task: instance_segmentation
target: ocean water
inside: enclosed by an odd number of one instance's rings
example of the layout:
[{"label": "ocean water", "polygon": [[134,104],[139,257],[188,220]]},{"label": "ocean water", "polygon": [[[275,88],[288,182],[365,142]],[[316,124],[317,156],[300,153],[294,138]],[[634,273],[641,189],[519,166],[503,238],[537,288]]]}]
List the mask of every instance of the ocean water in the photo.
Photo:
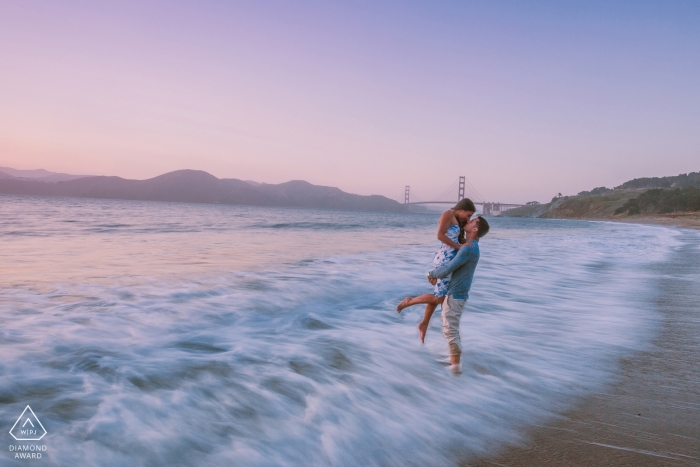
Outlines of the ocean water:
[{"label": "ocean water", "polygon": [[[481,258],[462,322],[463,372],[455,377],[446,368],[448,357],[437,310],[423,346],[416,335],[422,306],[395,313],[395,305],[406,296],[431,291],[425,277],[436,248],[437,215],[364,213],[228,206],[2,196],[0,200],[0,419],[7,444],[16,444],[7,432],[28,403],[49,433],[38,443],[46,446],[41,465],[158,466],[451,466],[519,438],[525,428],[546,421],[613,378],[620,358],[646,346],[660,322],[654,303],[657,287],[649,266],[664,260],[679,243],[675,229],[597,222],[492,218],[492,232],[481,241]],[[0,454],[1,465],[26,465],[6,451]]]}]

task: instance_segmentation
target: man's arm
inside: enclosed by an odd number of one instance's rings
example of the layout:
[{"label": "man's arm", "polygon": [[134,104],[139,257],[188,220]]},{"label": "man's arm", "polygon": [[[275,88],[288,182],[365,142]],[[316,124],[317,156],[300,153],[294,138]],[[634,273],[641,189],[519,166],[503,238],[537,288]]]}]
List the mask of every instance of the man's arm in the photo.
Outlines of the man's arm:
[{"label": "man's arm", "polygon": [[428,275],[431,278],[442,278],[447,276],[453,272],[454,270],[467,263],[474,253],[474,247],[471,247],[464,245],[453,259],[449,262],[429,272]]}]

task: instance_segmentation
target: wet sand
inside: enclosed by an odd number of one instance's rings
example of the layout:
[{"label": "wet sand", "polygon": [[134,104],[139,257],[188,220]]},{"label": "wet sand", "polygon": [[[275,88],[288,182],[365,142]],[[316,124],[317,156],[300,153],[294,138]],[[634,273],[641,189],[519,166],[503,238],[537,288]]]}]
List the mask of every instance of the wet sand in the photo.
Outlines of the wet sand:
[{"label": "wet sand", "polygon": [[527,434],[525,443],[519,446],[505,446],[493,456],[465,464],[474,467],[507,466],[511,467],[570,466],[620,466],[651,467],[700,466],[700,240],[697,234],[689,232],[683,236],[685,244],[668,262],[657,266],[661,292],[657,300],[663,323],[650,348],[621,362],[619,378],[603,392],[591,395],[559,419],[544,426],[537,427]]},{"label": "wet sand", "polygon": [[648,217],[633,217],[622,219],[610,219],[616,221],[630,223],[638,223],[660,225],[673,226],[683,228],[690,228],[700,230],[700,213],[680,213],[676,214],[667,214]]}]

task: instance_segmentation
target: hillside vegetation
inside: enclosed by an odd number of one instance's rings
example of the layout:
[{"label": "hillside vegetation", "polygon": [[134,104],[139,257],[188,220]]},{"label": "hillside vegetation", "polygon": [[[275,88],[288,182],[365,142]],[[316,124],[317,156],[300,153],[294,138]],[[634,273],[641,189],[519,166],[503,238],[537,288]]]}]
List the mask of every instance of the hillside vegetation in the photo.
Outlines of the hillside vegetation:
[{"label": "hillside vegetation", "polygon": [[509,217],[524,217],[578,219],[607,219],[689,212],[700,212],[700,171],[671,177],[640,178],[628,181],[613,189],[600,187],[571,196],[554,197],[550,203],[526,206],[508,211],[503,215]]},{"label": "hillside vegetation", "polygon": [[663,189],[657,188],[648,190],[637,197],[628,200],[620,208],[616,209],[615,214],[620,214],[627,213],[628,215],[651,214],[663,214],[681,212],[689,212],[700,211],[700,189],[695,187],[690,186],[685,188]]},{"label": "hillside vegetation", "polygon": [[634,179],[624,183],[614,189],[628,189],[661,188],[668,188],[675,187],[680,188],[693,187],[700,188],[700,172],[694,172],[686,174],[681,174],[677,176],[662,177],[642,178]]}]

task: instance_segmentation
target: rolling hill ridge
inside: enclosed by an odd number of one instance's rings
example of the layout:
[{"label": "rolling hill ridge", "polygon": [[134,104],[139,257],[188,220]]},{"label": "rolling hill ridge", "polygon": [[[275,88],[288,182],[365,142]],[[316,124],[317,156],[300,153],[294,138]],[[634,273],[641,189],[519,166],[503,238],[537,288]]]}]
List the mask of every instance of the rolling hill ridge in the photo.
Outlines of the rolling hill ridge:
[{"label": "rolling hill ridge", "polygon": [[397,212],[404,210],[399,202],[378,195],[365,196],[346,193],[338,188],[315,185],[299,180],[278,184],[255,184],[237,179],[220,179],[204,171],[192,170],[179,170],[145,180],[133,180],[112,176],[90,176],[55,182],[15,177],[5,171],[0,171],[0,194],[93,198],[172,202],[315,208],[320,209]]}]

